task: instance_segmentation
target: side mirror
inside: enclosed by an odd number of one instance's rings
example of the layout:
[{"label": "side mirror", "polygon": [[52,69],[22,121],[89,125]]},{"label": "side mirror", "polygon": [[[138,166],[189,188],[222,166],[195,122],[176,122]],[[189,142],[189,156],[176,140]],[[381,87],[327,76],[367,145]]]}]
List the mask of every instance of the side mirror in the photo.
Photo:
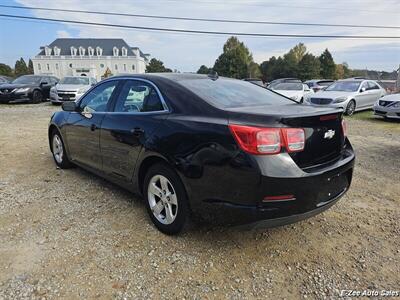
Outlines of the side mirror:
[{"label": "side mirror", "polygon": [[39,84],[41,85],[44,86],[42,85],[47,85],[49,83],[47,81],[43,81]]},{"label": "side mirror", "polygon": [[364,87],[362,87],[360,91],[361,93],[366,91],[366,88]]},{"label": "side mirror", "polygon": [[77,111],[77,109],[78,107],[76,102],[74,101],[66,101],[68,102],[63,102],[62,105],[62,109],[65,111],[69,111],[74,112],[72,111]]}]

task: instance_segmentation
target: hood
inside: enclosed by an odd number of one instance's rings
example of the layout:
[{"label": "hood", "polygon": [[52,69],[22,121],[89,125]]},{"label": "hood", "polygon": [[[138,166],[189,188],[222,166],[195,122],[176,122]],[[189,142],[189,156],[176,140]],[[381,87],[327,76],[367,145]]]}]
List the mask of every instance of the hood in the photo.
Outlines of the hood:
[{"label": "hood", "polygon": [[276,92],[290,98],[290,97],[297,96],[301,98],[303,95],[303,91],[293,90],[273,90]]},{"label": "hood", "polygon": [[34,84],[20,84],[4,83],[6,84],[1,84],[0,87],[2,89],[7,89],[11,90],[16,88],[20,88],[31,87],[38,86]]},{"label": "hood", "polygon": [[390,94],[382,97],[378,100],[391,101],[400,101],[400,93],[395,93],[397,94]]},{"label": "hood", "polygon": [[315,97],[316,98],[325,98],[334,99],[339,97],[348,96],[346,97],[356,94],[356,92],[337,91],[321,91],[319,92],[314,94],[309,97],[311,98]]},{"label": "hood", "polygon": [[90,86],[86,85],[67,84],[57,84],[56,86],[57,90],[64,91],[76,91],[81,88],[89,89]]}]

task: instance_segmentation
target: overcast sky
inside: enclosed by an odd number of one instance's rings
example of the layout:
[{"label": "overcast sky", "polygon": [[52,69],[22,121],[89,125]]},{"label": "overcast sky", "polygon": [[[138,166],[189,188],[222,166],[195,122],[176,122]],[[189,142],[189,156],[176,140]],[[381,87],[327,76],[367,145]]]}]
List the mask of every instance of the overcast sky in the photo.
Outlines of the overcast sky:
[{"label": "overcast sky", "polygon": [[[236,19],[260,21],[320,23],[400,26],[400,0],[337,0],[333,1],[313,0],[246,0],[120,0],[116,1],[74,0],[4,0],[0,3],[60,8],[143,14],[163,15],[185,17]],[[63,24],[57,24],[46,22],[11,20],[0,17],[0,62],[5,62],[13,65],[16,59],[21,56],[27,59],[37,54],[40,46],[49,44],[57,37],[103,37],[123,38],[132,46],[137,46],[144,52],[163,61],[167,67],[184,71],[196,71],[201,64],[212,66],[228,36],[220,36],[168,33]],[[239,37],[249,48],[256,62],[261,62],[273,55],[282,55],[299,42],[305,43],[309,51],[318,56],[326,47],[331,51],[336,63],[346,62],[353,68],[365,68],[391,71],[398,68],[400,63],[400,40],[365,40],[276,38],[256,37]],[[400,29],[333,28],[329,27],[309,27],[243,24],[212,23],[138,18],[38,11],[29,11],[0,8],[2,13],[26,15],[51,18],[61,18],[74,20],[143,26],[206,30],[211,31],[306,34],[375,35],[400,36]]]}]

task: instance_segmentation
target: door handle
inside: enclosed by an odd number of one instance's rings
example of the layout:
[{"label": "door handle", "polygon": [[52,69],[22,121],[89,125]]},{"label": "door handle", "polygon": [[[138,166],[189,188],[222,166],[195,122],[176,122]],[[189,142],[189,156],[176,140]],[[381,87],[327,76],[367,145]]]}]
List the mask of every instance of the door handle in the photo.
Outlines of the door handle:
[{"label": "door handle", "polygon": [[95,131],[97,128],[98,127],[94,124],[90,124],[92,125],[90,127],[91,131]]},{"label": "door handle", "polygon": [[136,127],[136,128],[130,130],[131,134],[136,135],[134,136],[139,136],[143,134],[144,132],[144,130],[140,128]]}]

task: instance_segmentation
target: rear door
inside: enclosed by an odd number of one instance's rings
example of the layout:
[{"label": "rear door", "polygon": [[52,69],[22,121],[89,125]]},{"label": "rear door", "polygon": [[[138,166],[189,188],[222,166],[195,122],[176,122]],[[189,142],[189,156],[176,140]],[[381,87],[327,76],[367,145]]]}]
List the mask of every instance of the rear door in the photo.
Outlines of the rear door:
[{"label": "rear door", "polygon": [[134,79],[124,81],[121,91],[113,106],[113,111],[109,113],[105,116],[101,126],[100,142],[103,164],[103,171],[116,179],[124,181],[130,181],[133,174],[138,156],[143,146],[148,139],[153,138],[157,138],[156,131],[168,114],[168,110],[160,92],[154,84],[146,80],[138,79]]},{"label": "rear door", "polygon": [[100,129],[102,121],[104,117],[110,109],[111,101],[116,94],[119,81],[117,80],[112,80],[99,85],[93,89],[81,99],[79,106],[79,112],[71,112],[68,119],[67,125],[65,125],[66,131],[66,138],[69,152],[71,159],[87,166],[98,170],[102,169],[102,163],[100,151]]},{"label": "rear door", "polygon": [[368,84],[368,91],[370,96],[370,100],[368,104],[368,106],[372,107],[376,101],[380,98],[381,94],[381,90],[378,85],[374,82],[373,81],[369,81]]}]

